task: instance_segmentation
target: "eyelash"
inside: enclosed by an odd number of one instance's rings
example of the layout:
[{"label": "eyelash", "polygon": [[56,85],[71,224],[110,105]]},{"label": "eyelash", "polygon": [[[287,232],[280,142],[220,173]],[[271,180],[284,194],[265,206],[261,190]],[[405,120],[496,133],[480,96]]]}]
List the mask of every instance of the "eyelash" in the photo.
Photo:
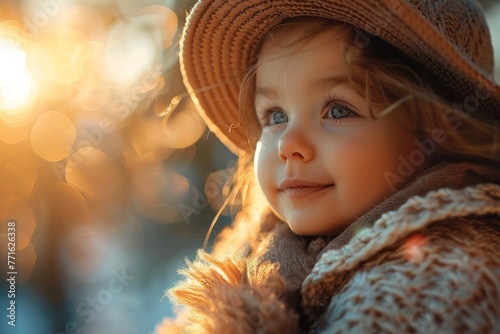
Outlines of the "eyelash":
[{"label": "eyelash", "polygon": [[329,113],[333,107],[338,106],[344,109],[349,113],[347,116],[338,118],[328,118],[329,121],[335,123],[339,123],[343,121],[344,119],[354,117],[359,115],[351,109],[353,109],[353,108],[343,101],[339,100],[332,96],[328,97],[324,105],[323,111],[324,109],[328,113]]},{"label": "eyelash", "polygon": [[274,113],[280,111],[284,113],[285,113],[282,109],[276,108],[272,108],[265,110],[265,111],[263,116],[259,118],[259,121],[263,127],[269,126],[280,125],[278,124],[270,124],[270,120],[273,114]]},{"label": "eyelash", "polygon": [[[353,111],[351,107],[344,102],[333,97],[329,96],[326,100],[324,104],[323,111],[329,113],[333,107],[338,106],[344,109],[350,113],[347,116],[338,118],[328,117],[327,120],[333,123],[338,123],[342,122],[346,118],[358,116],[358,114]],[[265,111],[263,116],[259,118],[259,120],[263,126],[267,126],[280,125],[278,124],[270,124],[269,122],[274,112],[280,111],[286,114],[286,112],[279,108],[270,108]]]}]

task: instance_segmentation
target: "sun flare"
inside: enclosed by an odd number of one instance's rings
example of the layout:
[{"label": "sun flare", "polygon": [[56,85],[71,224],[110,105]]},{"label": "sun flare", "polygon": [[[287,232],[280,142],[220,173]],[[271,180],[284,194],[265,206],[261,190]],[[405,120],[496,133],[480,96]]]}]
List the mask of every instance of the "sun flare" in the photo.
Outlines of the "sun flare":
[{"label": "sun flare", "polygon": [[31,103],[36,89],[35,83],[31,73],[26,65],[26,54],[22,47],[11,40],[7,39],[0,39],[0,73],[3,73],[0,77],[0,111],[8,115],[15,116],[24,111],[25,107]]}]

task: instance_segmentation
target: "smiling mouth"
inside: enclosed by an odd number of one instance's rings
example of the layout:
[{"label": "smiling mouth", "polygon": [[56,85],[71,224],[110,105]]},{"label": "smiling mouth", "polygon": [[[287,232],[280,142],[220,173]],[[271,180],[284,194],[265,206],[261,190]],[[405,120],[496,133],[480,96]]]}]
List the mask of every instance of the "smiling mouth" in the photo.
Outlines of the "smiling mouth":
[{"label": "smiling mouth", "polygon": [[302,186],[288,187],[280,190],[281,193],[287,197],[294,199],[307,197],[308,196],[319,194],[324,191],[334,186],[333,184],[329,184],[327,185],[304,186]]}]

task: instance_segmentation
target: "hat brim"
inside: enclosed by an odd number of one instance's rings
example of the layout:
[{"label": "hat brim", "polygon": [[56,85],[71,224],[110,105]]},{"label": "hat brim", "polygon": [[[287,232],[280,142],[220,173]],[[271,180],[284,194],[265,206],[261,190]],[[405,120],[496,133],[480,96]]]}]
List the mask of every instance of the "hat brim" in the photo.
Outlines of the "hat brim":
[{"label": "hat brim", "polygon": [[448,88],[454,93],[456,103],[468,103],[466,99],[473,100],[465,108],[471,115],[497,122],[500,118],[500,88],[493,80],[490,74],[470,61],[458,48],[453,45],[417,11],[405,2],[389,0],[366,0],[360,1],[330,0],[326,1],[308,0],[289,0],[275,1],[263,0],[241,1],[215,0],[198,2],[189,15],[181,41],[181,70],[185,84],[210,130],[235,154],[253,153],[257,139],[253,136],[254,130],[248,122],[243,122],[239,114],[238,99],[241,82],[245,72],[258,55],[257,46],[270,29],[286,19],[299,16],[315,16],[345,22],[383,39],[423,64]]}]

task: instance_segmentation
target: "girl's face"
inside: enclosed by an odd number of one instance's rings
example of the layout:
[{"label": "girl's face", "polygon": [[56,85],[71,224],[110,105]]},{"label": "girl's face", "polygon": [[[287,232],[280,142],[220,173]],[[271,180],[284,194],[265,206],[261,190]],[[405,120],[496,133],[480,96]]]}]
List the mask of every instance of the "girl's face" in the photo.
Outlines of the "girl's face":
[{"label": "girl's face", "polygon": [[[343,32],[335,27],[313,39],[299,50],[268,44],[259,58],[256,76],[255,105],[257,114],[262,126],[262,132],[255,155],[255,170],[260,185],[275,214],[288,224],[295,233],[303,235],[338,234],[357,218],[394,191],[386,177],[397,175],[403,161],[407,161],[411,152],[417,149],[415,136],[401,125],[403,113],[395,112],[378,120],[371,120],[367,101],[353,90],[347,78]],[[300,37],[300,33],[292,31],[285,37],[284,45]],[[332,40],[332,36],[340,36],[337,40]]]}]

